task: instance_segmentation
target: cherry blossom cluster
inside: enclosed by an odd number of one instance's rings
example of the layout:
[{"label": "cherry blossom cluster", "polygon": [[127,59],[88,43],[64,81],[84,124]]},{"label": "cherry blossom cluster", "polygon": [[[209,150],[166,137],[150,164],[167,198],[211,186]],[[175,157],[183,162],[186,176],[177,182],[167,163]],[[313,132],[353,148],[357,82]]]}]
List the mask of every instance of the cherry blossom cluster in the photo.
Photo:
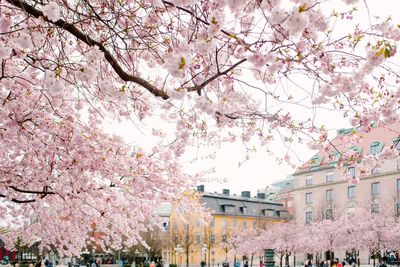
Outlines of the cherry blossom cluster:
[{"label": "cherry blossom cluster", "polygon": [[[327,142],[326,130],[315,124],[313,118],[299,118],[287,106],[303,105],[312,110],[324,105],[339,111],[353,123],[367,130],[372,120],[381,125],[398,122],[399,109],[398,68],[390,61],[395,60],[400,31],[393,20],[373,20],[365,30],[356,25],[344,33],[334,27],[336,21],[352,22],[356,20],[356,0],[334,0],[343,5],[342,11],[325,10],[326,1],[312,0],[185,0],[117,1],[5,0],[0,7],[0,181],[0,211],[13,218],[7,225],[12,231],[0,237],[12,245],[16,235],[28,244],[41,240],[44,247],[55,246],[60,254],[77,255],[88,243],[97,242],[102,248],[128,246],[142,241],[139,233],[146,230],[145,221],[155,217],[153,208],[162,201],[177,201],[186,188],[194,184],[194,180],[182,171],[181,159],[191,147],[239,141],[246,143],[256,139],[264,146],[281,139],[286,150],[277,160],[290,162],[290,147],[293,142],[304,143],[319,140],[310,145],[318,148]],[[107,122],[138,121],[145,123],[160,118],[171,129],[160,129],[158,124],[151,133],[155,144],[150,148],[134,148],[119,137],[107,132]],[[313,85],[304,89],[292,81],[299,74]],[[90,238],[87,234],[94,231],[103,233]],[[381,158],[388,158],[392,152],[385,150]],[[365,158],[364,165],[372,165],[370,158]],[[294,86],[279,87],[286,83]]]}]

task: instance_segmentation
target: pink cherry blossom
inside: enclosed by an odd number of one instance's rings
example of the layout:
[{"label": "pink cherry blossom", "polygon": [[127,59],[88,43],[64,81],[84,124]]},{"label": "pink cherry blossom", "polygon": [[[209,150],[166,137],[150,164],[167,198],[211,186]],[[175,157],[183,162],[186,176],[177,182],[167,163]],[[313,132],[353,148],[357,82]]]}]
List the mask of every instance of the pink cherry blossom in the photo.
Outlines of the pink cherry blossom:
[{"label": "pink cherry blossom", "polygon": [[60,12],[58,4],[55,2],[50,2],[45,6],[44,6],[42,10],[43,14],[51,21],[55,21],[54,22],[58,20],[60,15]]}]

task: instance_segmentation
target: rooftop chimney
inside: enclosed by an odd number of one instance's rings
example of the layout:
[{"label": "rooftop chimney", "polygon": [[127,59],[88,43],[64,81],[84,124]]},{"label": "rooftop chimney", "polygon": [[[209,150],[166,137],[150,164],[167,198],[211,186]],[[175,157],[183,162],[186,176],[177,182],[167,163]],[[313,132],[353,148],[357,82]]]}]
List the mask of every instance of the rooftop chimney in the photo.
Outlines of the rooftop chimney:
[{"label": "rooftop chimney", "polygon": [[265,193],[257,193],[257,198],[261,199],[265,199],[266,197]]},{"label": "rooftop chimney", "polygon": [[223,195],[229,196],[230,192],[230,190],[228,189],[223,189],[222,191]]},{"label": "rooftop chimney", "polygon": [[200,192],[204,192],[204,185],[198,185],[197,187],[197,191]]},{"label": "rooftop chimney", "polygon": [[242,197],[250,198],[251,196],[250,195],[250,191],[242,191],[241,194]]}]

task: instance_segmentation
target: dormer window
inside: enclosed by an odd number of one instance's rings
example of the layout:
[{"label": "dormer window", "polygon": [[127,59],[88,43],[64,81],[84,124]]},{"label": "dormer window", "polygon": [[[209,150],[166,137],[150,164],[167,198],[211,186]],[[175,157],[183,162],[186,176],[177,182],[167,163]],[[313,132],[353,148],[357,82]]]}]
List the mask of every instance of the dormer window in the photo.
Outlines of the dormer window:
[{"label": "dormer window", "polygon": [[336,166],[340,159],[341,155],[338,151],[335,151],[331,153],[329,157],[329,166]]},{"label": "dormer window", "polygon": [[318,155],[315,155],[311,158],[310,163],[312,168],[315,167],[319,167],[321,165],[323,158],[321,155],[317,154]]},{"label": "dormer window", "polygon": [[240,211],[243,215],[247,215],[248,213],[248,208],[246,206],[242,206],[241,208],[240,206]]},{"label": "dormer window", "polygon": [[226,204],[228,205],[222,205],[223,209],[224,212],[227,213],[235,213],[236,208],[235,206],[231,204]]},{"label": "dormer window", "polygon": [[271,217],[275,216],[274,215],[274,210],[272,209],[264,209],[263,212],[264,216]]},{"label": "dormer window", "polygon": [[369,149],[369,153],[373,155],[379,154],[382,151],[383,145],[384,144],[378,141],[376,141],[371,144]]}]

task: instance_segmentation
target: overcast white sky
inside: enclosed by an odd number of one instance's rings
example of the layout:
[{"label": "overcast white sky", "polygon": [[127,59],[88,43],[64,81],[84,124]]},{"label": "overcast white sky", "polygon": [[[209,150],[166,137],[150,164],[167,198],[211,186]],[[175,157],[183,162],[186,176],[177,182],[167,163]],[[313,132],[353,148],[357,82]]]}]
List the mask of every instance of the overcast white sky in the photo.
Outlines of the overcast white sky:
[{"label": "overcast white sky", "polygon": [[[264,147],[258,147],[256,152],[251,155],[250,159],[239,166],[239,163],[243,161],[246,154],[245,149],[242,143],[227,144],[218,149],[215,159],[209,160],[199,160],[194,163],[188,162],[184,165],[188,173],[192,173],[214,167],[216,172],[209,176],[212,178],[226,179],[226,182],[215,182],[205,183],[206,191],[214,192],[215,191],[221,192],[223,188],[231,189],[231,193],[240,194],[240,191],[248,190],[252,191],[252,195],[259,189],[263,188],[272,182],[283,179],[295,171],[286,164],[278,164],[273,156],[269,155]],[[131,123],[120,126],[114,126],[111,130],[121,135],[129,142],[136,144],[145,145],[149,140],[146,132],[151,130],[152,124],[145,125],[141,124],[135,126]],[[350,127],[346,119],[342,118],[341,113],[323,110],[317,111],[316,120],[320,125],[325,125],[327,129],[330,129],[330,136],[334,137],[337,129]],[[400,9],[400,0],[368,0],[368,4],[371,14],[377,14],[383,17],[386,17]],[[302,159],[306,162],[315,152],[303,145],[295,150]],[[368,25],[368,18],[364,3],[360,0],[358,15],[363,14],[360,24]],[[341,0],[332,0],[329,4],[339,10],[343,7]],[[279,143],[270,148],[276,151],[283,150]],[[295,113],[303,113],[291,106],[290,110]],[[345,31],[351,28],[338,25]],[[393,17],[395,23],[400,23],[396,17]],[[303,80],[298,82],[304,84]]]}]

